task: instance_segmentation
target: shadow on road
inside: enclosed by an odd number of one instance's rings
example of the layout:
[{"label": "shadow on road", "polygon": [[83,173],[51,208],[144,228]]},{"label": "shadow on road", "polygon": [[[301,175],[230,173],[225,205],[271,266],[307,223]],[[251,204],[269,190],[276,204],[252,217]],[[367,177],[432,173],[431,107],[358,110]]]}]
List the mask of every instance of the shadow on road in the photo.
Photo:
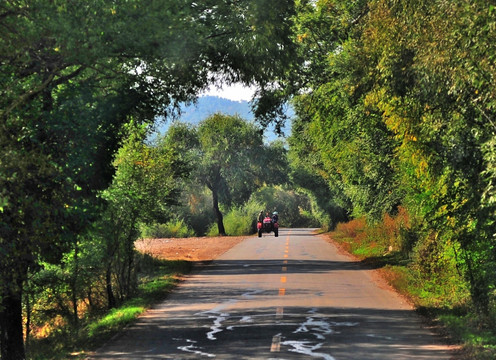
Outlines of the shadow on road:
[{"label": "shadow on road", "polygon": [[[199,264],[202,272],[207,275],[230,275],[253,274],[266,274],[275,273],[280,274],[281,270],[282,260],[218,260],[205,264]],[[351,271],[364,270],[363,264],[359,261],[330,261],[308,260],[287,260],[285,264],[287,267],[288,274],[303,273],[312,274],[333,271]]]},{"label": "shadow on road", "polygon": [[452,354],[445,346],[436,345],[440,339],[425,337],[425,330],[420,328],[417,321],[410,311],[389,311],[361,308],[355,309],[294,307],[285,309],[284,317],[276,319],[276,308],[268,307],[239,313],[234,310],[198,312],[186,312],[180,306],[178,311],[169,310],[166,317],[151,315],[141,319],[138,323],[132,326],[110,345],[100,351],[93,359],[187,359],[191,358],[244,359],[268,359],[272,358],[295,359],[309,358],[350,360],[365,359],[397,360],[402,359],[434,359],[439,360],[450,359]]}]

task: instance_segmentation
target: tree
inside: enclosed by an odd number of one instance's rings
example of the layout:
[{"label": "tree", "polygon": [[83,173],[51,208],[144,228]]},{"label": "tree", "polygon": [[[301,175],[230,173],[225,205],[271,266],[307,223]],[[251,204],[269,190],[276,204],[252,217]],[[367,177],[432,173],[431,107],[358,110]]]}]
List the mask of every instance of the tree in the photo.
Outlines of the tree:
[{"label": "tree", "polygon": [[58,263],[74,242],[74,236],[82,232],[91,221],[97,193],[109,185],[113,173],[112,158],[120,143],[119,130],[131,117],[139,121],[151,120],[157,114],[169,114],[180,102],[193,100],[198,92],[210,85],[212,73],[221,73],[228,81],[236,81],[265,83],[270,76],[279,72],[291,58],[288,34],[292,9],[291,1],[274,3],[267,1],[224,2],[167,1],[119,1],[111,4],[103,0],[64,3],[35,0],[27,2],[10,0],[0,3],[0,128],[0,213],[0,253],[0,342],[2,359],[24,359],[21,312],[22,290],[28,271],[36,272],[42,261]]},{"label": "tree", "polygon": [[105,210],[100,225],[100,237],[105,249],[105,274],[108,305],[109,309],[115,307],[117,302],[113,288],[113,278],[117,279],[119,300],[122,301],[132,294],[133,289],[134,257],[134,243],[139,235],[139,224],[168,220],[171,216],[169,207],[177,204],[179,193],[176,180],[188,175],[188,166],[181,161],[178,155],[173,149],[162,146],[153,147],[145,144],[147,129],[132,122],[127,126],[127,136],[114,161],[116,172],[111,185],[102,194],[102,198],[106,201]]},{"label": "tree", "polygon": [[223,217],[219,207],[219,201],[228,206],[232,204],[239,204],[247,200],[253,191],[258,187],[262,186],[264,182],[275,183],[284,177],[284,166],[283,149],[265,147],[260,130],[235,116],[226,116],[219,114],[215,114],[202,122],[197,129],[200,148],[200,154],[196,177],[200,183],[206,186],[212,192],[213,209],[216,214],[219,234],[226,235],[223,223]]},{"label": "tree", "polygon": [[434,263],[450,256],[454,274],[459,270],[470,287],[473,303],[480,313],[487,314],[495,282],[496,255],[493,236],[495,232],[494,169],[495,108],[494,79],[494,49],[486,47],[496,36],[494,24],[495,6],[484,1],[424,1],[414,2],[385,0],[353,1],[322,0],[317,2],[299,1],[295,24],[295,42],[307,58],[300,65],[304,81],[288,74],[280,83],[279,95],[296,94],[297,127],[300,131],[290,142],[298,170],[303,158],[330,186],[333,194],[352,215],[379,219],[383,212],[394,212],[400,203],[407,207],[411,215],[419,219],[417,253],[420,262]]},{"label": "tree", "polygon": [[237,116],[231,116],[220,114],[214,114],[200,123],[197,128],[189,128],[182,124],[178,124],[171,127],[166,135],[167,141],[176,143],[185,157],[189,159],[193,165],[192,180],[208,188],[212,196],[212,205],[217,221],[219,234],[226,235],[220,205],[230,206],[244,204],[256,189],[267,183],[280,183],[287,180],[287,165],[284,147],[278,143],[268,145],[264,144],[261,130],[253,124],[247,122]]}]

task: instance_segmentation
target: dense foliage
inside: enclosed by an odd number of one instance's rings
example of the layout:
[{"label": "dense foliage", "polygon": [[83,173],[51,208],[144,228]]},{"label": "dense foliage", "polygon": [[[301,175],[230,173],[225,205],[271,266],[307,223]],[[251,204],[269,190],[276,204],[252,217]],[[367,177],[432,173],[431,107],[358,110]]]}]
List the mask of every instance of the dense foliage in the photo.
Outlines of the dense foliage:
[{"label": "dense foliage", "polygon": [[[123,137],[122,126],[132,120],[138,123],[149,121],[157,115],[171,115],[183,101],[190,101],[211,83],[213,74],[220,74],[226,82],[239,81],[249,84],[256,83],[263,87],[291,61],[291,44],[288,34],[293,7],[291,1],[205,1],[200,3],[186,0],[133,1],[83,1],[7,0],[0,3],[0,160],[0,340],[2,359],[23,359],[22,299],[27,280],[50,264],[79,268],[79,258],[81,241],[96,241],[88,232],[101,216],[109,218],[107,224],[114,224],[112,205],[129,201],[128,195],[116,185],[102,196],[96,196],[111,183],[114,169],[111,163]],[[135,231],[131,229],[113,238],[130,242]],[[118,246],[108,243],[109,256],[114,254]],[[131,164],[129,175],[142,170]],[[136,217],[130,208],[129,219]],[[124,279],[111,277],[110,282]],[[137,191],[141,185],[133,183]]]},{"label": "dense foliage", "polygon": [[295,22],[295,43],[299,44],[302,61],[296,82],[294,73],[287,74],[277,95],[294,94],[297,113],[290,142],[295,174],[316,173],[325,181],[336,205],[342,208],[347,216],[357,217],[366,216],[371,223],[381,220],[384,214],[397,214],[399,204],[406,208],[412,219],[408,248],[413,250],[412,257],[426,273],[435,276],[446,269],[448,273],[460,274],[469,287],[475,307],[480,314],[487,314],[494,295],[496,281],[494,183],[495,99],[494,95],[495,53],[491,45],[496,34],[496,5],[487,1],[407,1],[385,0],[340,1],[334,0],[306,1],[297,1],[298,11]]},{"label": "dense foliage", "polygon": [[287,168],[286,151],[280,142],[265,144],[263,140],[263,134],[260,128],[238,116],[225,115],[218,113],[208,117],[195,127],[182,123],[177,123],[169,129],[162,142],[178,147],[182,157],[193,167],[191,180],[196,191],[191,195],[198,198],[201,193],[201,187],[207,188],[211,195],[211,201],[219,235],[226,235],[221,206],[228,210],[234,206],[240,206],[248,200],[253,192],[267,184],[276,184],[285,182],[287,178]]}]

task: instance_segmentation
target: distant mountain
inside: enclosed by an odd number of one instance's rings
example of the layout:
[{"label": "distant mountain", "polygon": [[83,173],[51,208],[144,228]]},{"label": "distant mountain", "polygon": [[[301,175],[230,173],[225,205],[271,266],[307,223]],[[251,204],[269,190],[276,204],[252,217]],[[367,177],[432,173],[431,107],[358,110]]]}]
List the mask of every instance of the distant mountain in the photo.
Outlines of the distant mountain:
[{"label": "distant mountain", "polygon": [[[184,105],[181,109],[182,113],[179,119],[179,121],[195,125],[210,116],[216,113],[220,113],[230,115],[238,115],[245,120],[252,121],[254,120],[254,115],[251,109],[250,103],[247,101],[235,101],[214,96],[203,96],[198,99],[197,103],[187,106]],[[266,135],[269,141],[277,140],[277,136],[274,132],[273,127],[269,127],[266,132]],[[161,134],[165,133],[169,127],[170,121],[166,122],[158,125],[157,132]],[[289,136],[289,124],[284,129],[285,135]]]},{"label": "distant mountain", "polygon": [[248,101],[235,101],[223,98],[212,96],[204,96],[199,98],[197,104],[182,107],[183,112],[180,119],[182,121],[193,124],[197,124],[209,116],[219,112],[229,115],[238,115],[244,119],[249,120],[253,120],[254,116],[251,110],[251,107]]}]

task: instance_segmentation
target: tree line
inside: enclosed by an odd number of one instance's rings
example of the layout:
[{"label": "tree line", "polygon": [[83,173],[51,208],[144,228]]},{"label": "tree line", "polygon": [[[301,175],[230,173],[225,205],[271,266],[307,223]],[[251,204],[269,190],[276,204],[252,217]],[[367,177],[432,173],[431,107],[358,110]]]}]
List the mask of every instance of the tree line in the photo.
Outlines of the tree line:
[{"label": "tree line", "polygon": [[495,51],[492,45],[496,35],[496,4],[491,1],[414,1],[385,0],[337,1],[331,0],[297,1],[294,41],[298,46],[299,66],[287,72],[281,86],[272,93],[275,99],[293,98],[297,114],[290,143],[291,162],[301,186],[305,186],[307,177],[316,178],[324,188],[311,186],[329,193],[331,217],[338,221],[365,216],[370,224],[381,220],[385,214],[393,215],[405,208],[411,221],[400,250],[431,278],[446,274],[458,278],[460,292],[467,285],[475,312],[484,318],[491,314],[496,278],[494,162],[495,158]]},{"label": "tree line", "polygon": [[[1,358],[7,360],[25,358],[23,330],[23,301],[36,291],[27,284],[49,284],[50,298],[69,297],[63,303],[77,323],[77,301],[83,296],[90,301],[97,297],[77,282],[87,280],[82,272],[106,268],[100,280],[104,285],[109,307],[132,292],[132,241],[136,234],[135,221],[168,214],[166,204],[176,202],[175,180],[185,168],[173,158],[170,151],[144,149],[131,130],[154,120],[158,115],[172,116],[183,102],[191,101],[212,82],[212,74],[220,74],[226,82],[238,81],[266,88],[271,77],[279,74],[291,57],[292,44],[287,35],[293,10],[292,2],[246,1],[109,1],[99,0],[65,2],[36,0],[24,1],[8,0],[0,3],[0,148],[0,336]],[[75,280],[64,282],[65,289],[54,286],[60,278]],[[42,271],[53,265],[57,267],[50,274]],[[151,194],[165,201],[158,205]],[[86,289],[86,295],[79,294],[80,289]],[[43,273],[46,279],[35,279]],[[147,184],[140,180],[149,177]]]}]

